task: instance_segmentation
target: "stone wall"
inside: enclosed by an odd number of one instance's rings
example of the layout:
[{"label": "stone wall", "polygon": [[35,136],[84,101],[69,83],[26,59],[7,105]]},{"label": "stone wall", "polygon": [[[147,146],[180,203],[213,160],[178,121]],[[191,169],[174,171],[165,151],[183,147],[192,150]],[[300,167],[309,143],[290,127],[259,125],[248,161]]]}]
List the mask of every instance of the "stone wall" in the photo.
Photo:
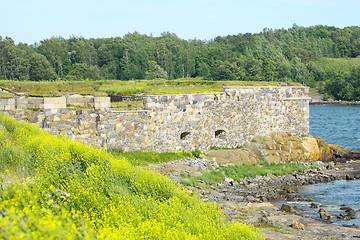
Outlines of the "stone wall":
[{"label": "stone wall", "polygon": [[12,110],[16,109],[16,104],[15,99],[11,98],[1,98],[0,101],[0,111],[5,111],[3,110],[9,111],[7,110]]},{"label": "stone wall", "polygon": [[26,109],[49,110],[53,113],[57,112],[61,109],[65,108],[68,106],[74,106],[87,108],[91,108],[103,111],[110,108],[110,97],[98,97],[90,96],[72,95],[67,96],[57,97],[24,97],[8,98],[0,99],[0,110],[10,110],[21,109],[25,110]]},{"label": "stone wall", "polygon": [[66,97],[28,97],[27,100],[27,106],[26,103],[26,98],[23,99],[22,104],[24,104],[23,108],[34,109],[42,109],[46,110],[48,109],[55,110],[68,107],[67,106],[66,99]]},{"label": "stone wall", "polygon": [[99,97],[89,96],[75,95],[71,95],[66,97],[66,101],[67,105],[82,107],[87,108],[93,108],[101,110],[103,110],[107,109],[111,107],[110,98],[111,97]]},{"label": "stone wall", "polygon": [[79,141],[99,147],[114,148],[119,148],[129,151],[137,150],[172,151],[202,149],[207,149],[213,146],[230,148],[242,145],[246,141],[251,140],[254,135],[260,134],[264,135],[279,131],[298,136],[309,134],[309,107],[308,88],[304,87],[241,87],[237,88],[225,88],[222,93],[208,94],[167,95],[146,96],[142,97],[146,111],[121,111],[117,112],[89,110],[73,111],[62,109],[56,113],[49,111],[40,112],[22,111],[7,111],[18,119],[30,121],[47,130],[56,134],[63,134]]}]

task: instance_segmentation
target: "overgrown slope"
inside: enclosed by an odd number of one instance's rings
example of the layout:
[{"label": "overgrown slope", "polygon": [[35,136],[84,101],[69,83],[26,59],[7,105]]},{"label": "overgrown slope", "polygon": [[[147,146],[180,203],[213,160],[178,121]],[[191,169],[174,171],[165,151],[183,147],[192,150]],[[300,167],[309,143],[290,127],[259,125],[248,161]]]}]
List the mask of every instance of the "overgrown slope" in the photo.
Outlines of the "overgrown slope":
[{"label": "overgrown slope", "polygon": [[191,195],[167,178],[156,173],[133,166],[123,159],[116,159],[104,151],[93,148],[65,138],[54,136],[26,123],[19,122],[7,116],[0,115],[0,169],[1,173],[0,210],[0,238],[7,239],[245,239],[261,239],[261,236],[249,227],[238,223],[228,223],[217,207],[210,203],[202,203],[198,197]]}]

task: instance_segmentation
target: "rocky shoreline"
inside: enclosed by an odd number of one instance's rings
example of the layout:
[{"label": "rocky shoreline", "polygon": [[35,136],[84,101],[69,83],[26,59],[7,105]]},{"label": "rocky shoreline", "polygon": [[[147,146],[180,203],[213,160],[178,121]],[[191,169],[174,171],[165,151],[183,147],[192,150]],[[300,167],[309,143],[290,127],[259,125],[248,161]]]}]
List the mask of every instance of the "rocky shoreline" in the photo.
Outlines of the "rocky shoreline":
[{"label": "rocky shoreline", "polygon": [[328,163],[318,162],[316,163],[304,163],[309,165],[314,164],[319,164],[319,168],[307,170],[303,173],[299,173],[295,172],[289,175],[277,177],[272,175],[264,176],[258,176],[254,178],[245,177],[238,182],[227,180],[220,183],[203,183],[203,187],[192,188],[205,201],[217,203],[230,221],[237,221],[248,224],[251,224],[259,228],[263,231],[263,235],[268,239],[351,239],[360,238],[360,232],[356,226],[348,227],[333,225],[330,221],[306,217],[291,207],[285,204],[282,207],[276,206],[271,202],[279,201],[304,200],[300,195],[296,194],[297,187],[310,184],[322,183],[336,180],[345,179],[349,180],[360,179],[360,162],[344,163],[338,163],[330,162]]},{"label": "rocky shoreline", "polygon": [[333,100],[331,101],[312,101],[308,104],[311,105],[360,105],[360,102],[340,101],[342,100],[338,101]]},{"label": "rocky shoreline", "polygon": [[[258,227],[266,239],[360,239],[360,230],[355,226],[350,227],[340,226],[333,224],[328,220],[318,218],[316,219],[302,215],[300,211],[291,207],[287,208],[286,204],[282,207],[274,203],[280,201],[307,200],[297,193],[297,187],[305,185],[328,182],[343,179],[351,180],[360,179],[360,162],[351,160],[352,161],[344,162],[346,158],[342,157],[335,162],[321,162],[323,161],[300,163],[308,166],[316,164],[318,167],[314,169],[309,169],[302,173],[294,172],[291,174],[278,177],[270,174],[266,176],[246,177],[237,182],[227,177],[223,182],[218,183],[206,182],[201,182],[198,187],[185,187],[198,194],[203,201],[212,202],[216,203],[222,210],[229,221],[236,221]],[[213,168],[219,167],[216,162],[211,162],[206,159],[190,158],[186,160],[160,164],[163,166],[181,166],[182,170],[194,173],[202,169]],[[179,172],[173,172],[173,168],[168,169],[168,176],[178,182],[181,180]]]},{"label": "rocky shoreline", "polygon": [[[220,166],[239,165],[244,163],[251,164],[258,164],[262,162],[273,163],[287,163],[294,162],[308,166],[316,164],[316,168],[277,177],[271,174],[265,176],[245,177],[237,181],[225,176],[224,181],[219,183],[199,181],[196,187],[185,187],[199,195],[202,200],[216,203],[222,210],[229,221],[236,221],[253,225],[261,230],[264,237],[268,239],[360,239],[360,230],[356,226],[348,227],[331,224],[325,211],[321,210],[316,219],[303,215],[300,210],[285,206],[279,205],[279,201],[301,201],[306,200],[296,192],[298,187],[311,184],[322,183],[343,179],[351,180],[360,178],[360,151],[353,151],[338,145],[328,144],[321,139],[309,136],[297,137],[281,133],[276,133],[266,136],[255,136],[253,140],[244,144],[240,149],[223,149],[206,151],[200,158],[189,158],[184,160],[165,163],[151,164],[148,167],[181,183],[183,173],[194,176],[198,176],[212,168],[215,169]],[[344,209],[343,217],[349,217]],[[321,214],[325,217],[320,218]]]},{"label": "rocky shoreline", "polygon": [[339,163],[335,164],[334,162],[325,163],[321,162],[313,162],[311,163],[303,163],[307,165],[319,164],[319,168],[306,170],[304,173],[299,173],[295,172],[289,175],[279,176],[279,177],[269,174],[266,176],[256,176],[255,178],[247,177],[238,182],[227,179],[223,182],[219,183],[203,183],[204,187],[207,186],[217,189],[221,189],[221,191],[202,190],[203,199],[207,201],[216,202],[230,199],[234,202],[270,202],[282,200],[289,201],[301,198],[302,197],[295,194],[297,186],[328,182],[343,179],[351,180],[356,179],[360,179],[360,163]]}]

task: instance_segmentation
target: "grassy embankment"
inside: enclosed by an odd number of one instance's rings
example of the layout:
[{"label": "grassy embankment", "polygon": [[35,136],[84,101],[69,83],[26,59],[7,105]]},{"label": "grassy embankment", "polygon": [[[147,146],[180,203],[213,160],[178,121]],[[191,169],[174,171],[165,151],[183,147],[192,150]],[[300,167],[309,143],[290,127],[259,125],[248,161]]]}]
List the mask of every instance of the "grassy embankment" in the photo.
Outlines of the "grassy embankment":
[{"label": "grassy embankment", "polygon": [[51,135],[27,123],[16,121],[8,116],[0,115],[0,170],[1,174],[0,209],[0,238],[5,239],[261,239],[260,235],[251,228],[242,224],[227,222],[217,207],[210,203],[204,203],[167,178],[156,173],[133,166],[127,161],[100,150],[64,138]]},{"label": "grassy embankment", "polygon": [[12,96],[12,95],[6,92],[0,92],[0,99],[3,98],[11,98]]},{"label": "grassy embankment", "polygon": [[187,78],[185,79],[167,80],[163,79],[147,80],[116,81],[114,80],[90,81],[56,81],[52,82],[46,81],[42,82],[22,81],[14,81],[4,80],[0,81],[0,87],[4,87],[15,92],[26,93],[29,95],[44,95],[48,93],[51,96],[55,94],[61,94],[65,92],[69,92],[83,94],[100,94],[98,95],[111,94],[125,96],[137,94],[157,95],[162,94],[178,94],[201,93],[221,92],[224,86],[277,86],[288,85],[290,84],[279,82],[266,82],[244,81],[211,81],[194,78]]},{"label": "grassy embankment", "polygon": [[121,150],[113,150],[109,152],[115,157],[118,158],[124,158],[129,161],[132,165],[137,166],[145,166],[149,163],[161,163],[174,161],[181,160],[187,157],[199,157],[200,153],[199,149],[192,152],[163,152],[165,153],[147,152],[138,151],[130,152],[124,152]]}]

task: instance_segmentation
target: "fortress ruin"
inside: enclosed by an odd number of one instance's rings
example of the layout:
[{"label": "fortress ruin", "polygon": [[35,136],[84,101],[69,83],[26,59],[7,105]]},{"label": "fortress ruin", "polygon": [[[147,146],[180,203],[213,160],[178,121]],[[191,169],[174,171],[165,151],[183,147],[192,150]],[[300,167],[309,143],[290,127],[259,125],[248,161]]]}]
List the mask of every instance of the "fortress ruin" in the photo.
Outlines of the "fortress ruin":
[{"label": "fortress ruin", "polygon": [[[171,95],[162,95],[142,96],[145,110],[135,111],[111,111],[109,97],[96,98],[77,96],[77,100],[73,97],[67,97],[37,100],[37,105],[31,105],[35,100],[22,98],[1,100],[0,109],[20,120],[24,120],[34,123],[52,133],[65,135],[72,139],[98,147],[123,149],[125,151],[133,151],[137,150],[163,152],[168,151],[190,151],[198,148],[202,150],[214,147],[234,148],[241,145],[246,141],[250,141],[253,136],[260,134],[264,135],[279,131],[298,136],[309,134],[309,106],[308,87],[287,87],[225,87],[223,91],[218,93]],[[69,104],[73,106],[88,107],[88,109],[71,110],[66,108]],[[9,107],[8,102],[12,103],[13,107]]]}]

